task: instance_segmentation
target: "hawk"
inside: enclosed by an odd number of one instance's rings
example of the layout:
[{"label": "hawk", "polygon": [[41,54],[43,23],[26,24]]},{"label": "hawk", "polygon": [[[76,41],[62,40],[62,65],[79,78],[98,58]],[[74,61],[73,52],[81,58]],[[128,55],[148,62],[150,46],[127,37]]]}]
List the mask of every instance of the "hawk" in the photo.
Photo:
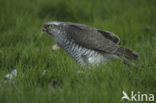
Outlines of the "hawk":
[{"label": "hawk", "polygon": [[90,27],[86,25],[82,24],[67,22],[61,22],[52,21],[45,23],[42,30],[47,33],[50,34],[57,44],[59,46],[64,50],[80,64],[80,65],[85,66],[89,64],[96,65],[101,64],[105,64],[107,61],[112,60],[120,59],[122,56],[125,60],[129,60],[132,59],[136,60],[138,59],[138,55],[136,54],[131,50],[123,47],[119,45],[120,40],[118,36],[110,32],[94,28]]}]

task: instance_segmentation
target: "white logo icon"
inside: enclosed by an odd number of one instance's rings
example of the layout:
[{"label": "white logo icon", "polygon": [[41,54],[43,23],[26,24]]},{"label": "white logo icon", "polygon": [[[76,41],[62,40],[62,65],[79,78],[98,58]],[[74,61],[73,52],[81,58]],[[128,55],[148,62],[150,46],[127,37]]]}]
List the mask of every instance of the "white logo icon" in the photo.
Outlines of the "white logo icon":
[{"label": "white logo icon", "polygon": [[124,99],[126,99],[130,101],[130,99],[125,91],[121,92],[123,93],[123,97],[122,97],[121,101]]}]

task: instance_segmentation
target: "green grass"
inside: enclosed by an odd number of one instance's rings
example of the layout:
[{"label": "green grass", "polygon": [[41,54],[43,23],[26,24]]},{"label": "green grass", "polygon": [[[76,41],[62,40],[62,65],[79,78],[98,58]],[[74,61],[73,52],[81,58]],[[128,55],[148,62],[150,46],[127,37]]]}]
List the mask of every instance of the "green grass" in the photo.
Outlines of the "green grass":
[{"label": "green grass", "polygon": [[[120,103],[123,90],[130,94],[131,91],[139,91],[142,93],[151,93],[156,95],[156,43],[156,1],[154,0],[76,0],[32,0],[0,0],[0,103],[73,103]],[[86,24],[103,30],[107,30],[116,33],[121,39],[121,45],[136,51],[140,55],[139,61],[135,62],[139,69],[130,67],[128,71],[124,71],[124,66],[121,61],[111,62],[104,66],[100,66],[89,71],[85,68],[81,68],[75,61],[62,50],[53,51],[51,46],[55,44],[52,38],[44,33],[41,32],[42,25],[49,20],[54,21],[54,20],[61,21],[68,21]],[[17,69],[18,73],[17,77],[14,81],[14,83],[4,83],[4,76],[13,69]],[[57,84],[53,87],[51,81],[57,80]],[[48,72],[43,76],[41,75],[45,68]],[[78,69],[84,72],[79,74],[77,73]],[[127,101],[122,101],[125,103],[130,103]],[[23,72],[25,76],[22,76]]]}]

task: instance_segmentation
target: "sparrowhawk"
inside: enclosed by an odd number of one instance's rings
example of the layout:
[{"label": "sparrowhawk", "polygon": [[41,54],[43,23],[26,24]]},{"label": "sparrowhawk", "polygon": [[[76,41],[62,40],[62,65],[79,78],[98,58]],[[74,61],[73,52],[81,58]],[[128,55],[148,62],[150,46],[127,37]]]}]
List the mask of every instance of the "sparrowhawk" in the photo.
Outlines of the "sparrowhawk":
[{"label": "sparrowhawk", "polygon": [[83,66],[90,64],[96,65],[100,64],[104,64],[108,61],[110,60],[114,60],[118,59],[122,57],[126,59],[127,60],[132,59],[136,60],[138,57],[139,56],[129,49],[123,47],[119,45],[120,40],[118,36],[110,32],[93,28],[83,24],[74,23],[68,22],[60,22],[52,21],[54,22],[49,22],[45,23],[42,30],[47,33],[50,34],[57,44],[58,45],[77,61],[79,63]]}]

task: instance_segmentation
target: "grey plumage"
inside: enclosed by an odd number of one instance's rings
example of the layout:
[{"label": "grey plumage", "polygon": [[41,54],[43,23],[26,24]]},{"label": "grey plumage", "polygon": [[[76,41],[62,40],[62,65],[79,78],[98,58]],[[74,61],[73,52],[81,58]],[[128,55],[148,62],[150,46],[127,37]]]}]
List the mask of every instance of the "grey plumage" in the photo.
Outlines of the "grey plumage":
[{"label": "grey plumage", "polygon": [[[96,29],[82,24],[73,23],[65,22],[49,22],[45,24],[43,30],[44,31],[48,32],[54,39],[59,46],[61,47],[70,55],[79,63],[82,65],[87,65],[88,63],[93,64],[97,64],[104,63],[108,60],[110,60],[118,58],[122,56],[123,56],[128,59],[136,59],[138,58],[137,54],[134,54],[131,50],[124,48],[119,45],[120,40],[119,37],[110,32],[105,31]],[[53,27],[51,28],[50,26],[52,25]]]}]

